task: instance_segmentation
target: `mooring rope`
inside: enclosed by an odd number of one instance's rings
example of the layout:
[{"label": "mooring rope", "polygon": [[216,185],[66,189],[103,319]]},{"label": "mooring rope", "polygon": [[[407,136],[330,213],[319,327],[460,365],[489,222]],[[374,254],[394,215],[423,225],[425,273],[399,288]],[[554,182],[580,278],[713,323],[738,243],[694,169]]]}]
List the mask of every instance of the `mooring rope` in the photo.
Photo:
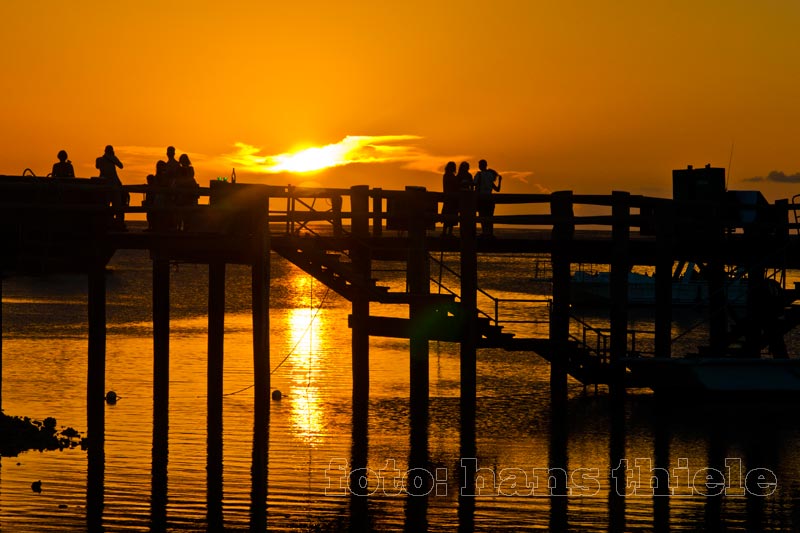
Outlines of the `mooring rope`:
[{"label": "mooring rope", "polygon": [[[330,288],[326,286],[326,290],[319,304],[315,310],[302,334],[291,349],[287,354],[269,374],[272,375],[293,355],[305,336],[309,331],[314,321],[321,310],[330,292]],[[224,396],[231,396],[245,391],[255,386],[252,384],[243,388],[223,395]],[[313,299],[310,305],[310,310],[313,303]]]}]

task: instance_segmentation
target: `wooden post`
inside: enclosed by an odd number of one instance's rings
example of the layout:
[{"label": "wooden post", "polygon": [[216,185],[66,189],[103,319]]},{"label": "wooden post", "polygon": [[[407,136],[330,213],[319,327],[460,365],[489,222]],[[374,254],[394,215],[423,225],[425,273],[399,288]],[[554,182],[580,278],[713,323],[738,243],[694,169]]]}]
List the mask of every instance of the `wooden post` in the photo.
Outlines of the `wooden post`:
[{"label": "wooden post", "polygon": [[[352,361],[353,383],[353,410],[367,409],[369,398],[369,334],[367,328],[367,322],[370,314],[369,295],[364,292],[356,292],[353,297],[352,304]],[[353,186],[351,190],[351,211],[352,215],[351,228],[352,237],[351,254],[353,269],[358,280],[364,285],[368,284],[371,274],[370,253],[366,241],[369,237],[369,186]]]},{"label": "wooden post", "polygon": [[253,261],[251,269],[253,336],[254,396],[256,429],[261,424],[268,423],[269,417],[270,371],[269,322],[270,274],[270,238],[268,226],[268,211],[269,200],[267,197],[262,209],[254,212],[254,240]]},{"label": "wooden post", "polygon": [[[477,458],[476,439],[476,408],[477,378],[476,361],[478,337],[477,332],[477,245],[476,222],[476,201],[474,193],[470,191],[461,191],[459,199],[460,225],[460,271],[461,283],[460,386],[460,455],[462,459]],[[474,524],[475,503],[476,467],[476,461],[468,461],[463,462],[461,486],[466,490],[459,492],[458,508],[459,530],[472,531]]]},{"label": "wooden post", "polygon": [[2,303],[3,283],[2,271],[0,271],[0,414],[2,414],[3,410],[2,394],[3,382],[3,375],[2,366],[3,356],[2,327],[3,307]]},{"label": "wooden post", "polygon": [[567,365],[566,356],[569,339],[571,276],[570,248],[574,238],[574,220],[572,191],[559,191],[551,194],[550,207],[553,219],[551,260],[552,268],[552,304],[549,328],[549,338],[552,352],[550,381],[551,399],[556,410],[566,405],[567,393]]},{"label": "wooden post", "polygon": [[90,270],[88,274],[88,308],[89,330],[87,400],[87,422],[90,448],[97,450],[104,450],[105,372],[106,338],[106,317],[105,300],[106,296],[105,275],[105,264],[97,258],[90,266]]},{"label": "wooden post", "polygon": [[158,251],[153,261],[153,270],[152,279],[154,354],[153,379],[154,386],[153,397],[153,425],[154,437],[158,436],[166,441],[168,432],[169,392],[169,374],[170,296],[170,267],[169,260]]},{"label": "wooden post", "polygon": [[612,195],[612,241],[613,255],[610,266],[610,293],[611,297],[610,320],[610,352],[613,386],[620,387],[624,393],[624,368],[621,361],[627,354],[628,302],[628,274],[632,265],[629,253],[630,229],[630,194],[626,192],[614,191]]},{"label": "wooden post", "polygon": [[[407,282],[412,299],[409,306],[409,316],[411,323],[410,348],[410,380],[411,468],[424,468],[427,457],[427,442],[429,375],[429,345],[430,325],[433,311],[424,299],[430,292],[430,264],[425,240],[427,220],[412,208],[408,214],[409,242],[409,253],[407,265]],[[409,197],[403,205],[412,206],[424,205],[428,192],[414,190],[404,193]]]},{"label": "wooden post", "polygon": [[463,191],[460,196],[460,215],[461,253],[460,257],[462,326],[460,354],[461,403],[462,421],[466,415],[474,423],[476,400],[476,359],[478,335],[477,330],[477,278],[478,274],[477,257],[476,213],[476,200],[474,194],[469,191]]},{"label": "wooden post", "polygon": [[724,254],[725,242],[724,229],[720,220],[721,208],[718,204],[706,206],[710,212],[707,229],[707,245],[711,252],[711,258],[707,266],[709,290],[709,343],[711,347],[711,353],[713,357],[723,357],[727,350],[727,301],[725,285],[726,279]]},{"label": "wooden post", "polygon": [[106,313],[105,306],[106,291],[105,280],[105,263],[97,257],[89,266],[88,279],[88,311],[89,329],[87,399],[88,458],[87,481],[87,530],[98,531],[102,526],[102,518],[104,495],[104,438],[105,422],[104,418],[105,398]]},{"label": "wooden post", "polygon": [[372,215],[373,223],[373,231],[372,233],[374,237],[382,237],[383,211],[383,203],[382,188],[373,188],[373,217]]},{"label": "wooden post", "polygon": [[655,357],[671,357],[672,298],[673,253],[674,221],[674,212],[671,206],[664,205],[656,207],[656,260],[655,283]]},{"label": "wooden post", "polygon": [[251,272],[253,336],[254,398],[254,420],[251,479],[251,531],[265,531],[267,526],[266,510],[268,471],[268,441],[270,414],[269,408],[270,396],[270,352],[269,329],[270,267],[270,239],[268,223],[268,214],[269,198],[265,198],[263,202],[254,206],[253,217],[254,236]]},{"label": "wooden post", "polygon": [[209,529],[222,529],[222,447],[223,443],[222,436],[223,425],[222,410],[225,295],[225,262],[216,261],[209,264],[209,323],[207,385],[207,449],[208,453],[207,474],[208,522]]}]

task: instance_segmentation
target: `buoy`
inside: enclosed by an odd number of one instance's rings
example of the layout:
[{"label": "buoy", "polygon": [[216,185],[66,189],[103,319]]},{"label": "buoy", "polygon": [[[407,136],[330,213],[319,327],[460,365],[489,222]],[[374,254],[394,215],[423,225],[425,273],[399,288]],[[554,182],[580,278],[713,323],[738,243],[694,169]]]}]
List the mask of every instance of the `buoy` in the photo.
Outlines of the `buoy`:
[{"label": "buoy", "polygon": [[105,399],[108,404],[112,405],[116,403],[118,398],[116,393],[112,390],[107,393]]},{"label": "buoy", "polygon": [[39,481],[36,481],[31,484],[31,488],[33,492],[40,493],[42,492],[42,484],[41,480],[37,480]]},{"label": "buoy", "polygon": [[275,401],[280,401],[282,397],[282,395],[281,391],[276,389],[272,393],[272,399]]}]

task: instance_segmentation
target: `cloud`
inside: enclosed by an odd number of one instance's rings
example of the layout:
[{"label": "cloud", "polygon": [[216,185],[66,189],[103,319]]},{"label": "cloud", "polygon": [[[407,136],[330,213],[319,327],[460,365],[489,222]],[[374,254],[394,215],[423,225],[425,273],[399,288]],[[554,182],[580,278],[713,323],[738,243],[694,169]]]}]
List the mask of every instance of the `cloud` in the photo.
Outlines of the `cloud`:
[{"label": "cloud", "polygon": [[760,176],[748,178],[743,181],[748,182],[755,182],[770,181],[780,183],[800,183],[800,172],[794,174],[788,175],[781,171],[772,171],[765,177],[760,177]]}]

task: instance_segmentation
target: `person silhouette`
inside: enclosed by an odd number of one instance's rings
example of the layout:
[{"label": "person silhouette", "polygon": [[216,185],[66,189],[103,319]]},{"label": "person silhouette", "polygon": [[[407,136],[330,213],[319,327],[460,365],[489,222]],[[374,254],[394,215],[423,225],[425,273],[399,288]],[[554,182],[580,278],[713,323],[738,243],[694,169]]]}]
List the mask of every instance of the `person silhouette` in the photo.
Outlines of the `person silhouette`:
[{"label": "person silhouette", "polygon": [[[175,196],[175,204],[178,206],[188,206],[197,205],[199,196],[196,190],[199,186],[195,179],[195,171],[187,154],[182,154],[178,160],[179,164],[177,176],[175,180],[175,187],[178,191]],[[191,215],[188,213],[179,213],[177,215],[177,226],[179,230],[187,230],[191,225]]]},{"label": "person silhouette", "polygon": [[165,169],[166,175],[166,179],[170,182],[170,186],[173,186],[178,177],[180,170],[180,163],[175,158],[175,148],[172,146],[168,146],[166,151],[167,159]]},{"label": "person silhouette", "polygon": [[486,218],[494,216],[495,204],[491,196],[492,191],[500,192],[502,177],[495,170],[487,168],[488,165],[486,160],[483,159],[479,161],[479,170],[476,174],[474,180],[474,187],[477,193],[477,206],[479,215],[481,218],[481,237],[493,237],[493,222]]},{"label": "person silhouette", "polygon": [[57,155],[58,162],[53,165],[51,176],[54,177],[75,177],[74,171],[72,163],[68,160],[68,156],[66,150],[60,150]]},{"label": "person silhouette", "polygon": [[121,186],[122,184],[118,176],[116,168],[122,169],[123,165],[114,152],[113,146],[107,145],[105,148],[104,154],[96,159],[96,167],[99,171],[101,178],[105,178],[112,184]]},{"label": "person silhouette", "polygon": [[116,189],[111,194],[111,204],[114,209],[114,218],[116,229],[125,230],[124,217],[124,207],[128,205],[130,197],[129,194],[121,189],[122,183],[117,173],[117,168],[123,169],[123,164],[115,154],[112,144],[105,147],[104,154],[96,159],[96,167],[99,171],[100,176]]},{"label": "person silhouette", "polygon": [[[455,194],[461,190],[459,178],[456,174],[456,164],[453,160],[446,164],[443,176],[443,191],[445,195],[442,206],[441,213],[442,217],[453,217],[457,215],[459,210],[459,197]],[[442,237],[452,235],[456,220],[449,220],[446,218],[443,222],[443,226]]]},{"label": "person silhouette", "polygon": [[473,187],[473,176],[469,171],[470,167],[469,163],[463,160],[459,165],[457,177],[458,179],[460,190],[471,190]]}]

